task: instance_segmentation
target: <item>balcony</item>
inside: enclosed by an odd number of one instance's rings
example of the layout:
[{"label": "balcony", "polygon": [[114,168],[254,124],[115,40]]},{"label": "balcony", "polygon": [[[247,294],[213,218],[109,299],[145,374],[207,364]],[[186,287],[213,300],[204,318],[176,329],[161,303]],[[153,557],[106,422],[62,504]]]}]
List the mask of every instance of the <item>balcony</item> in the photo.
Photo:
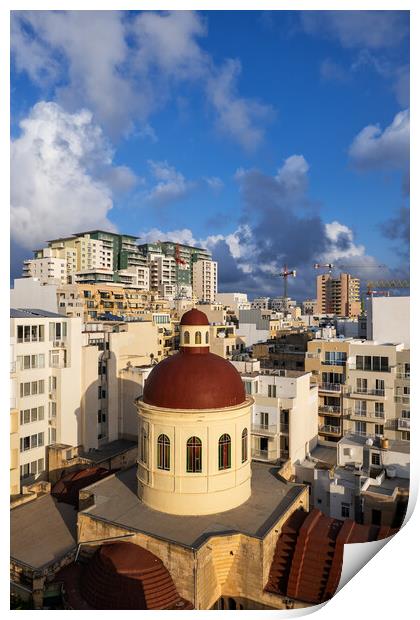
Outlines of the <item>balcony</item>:
[{"label": "balcony", "polygon": [[322,365],[331,366],[345,366],[347,362],[347,360],[341,360],[337,359],[335,360],[322,360],[321,363]]},{"label": "balcony", "polygon": [[318,413],[324,415],[336,415],[341,416],[341,410],[340,406],[327,405],[323,405],[318,407]]},{"label": "balcony", "polygon": [[342,384],[332,383],[320,383],[318,387],[319,387],[319,391],[326,392],[341,392],[341,390]]},{"label": "balcony", "polygon": [[396,375],[397,379],[402,379],[409,380],[410,378],[410,372],[404,372],[398,371]]},{"label": "balcony", "polygon": [[379,423],[385,420],[385,416],[384,412],[379,412],[349,409],[347,410],[349,417],[353,418],[353,417],[359,420],[364,420],[375,421]]},{"label": "balcony", "polygon": [[408,418],[398,418],[397,425],[397,429],[403,431],[410,430],[410,419]]},{"label": "balcony", "polygon": [[410,404],[410,396],[408,395],[398,395],[394,397],[395,403],[400,404]]},{"label": "balcony", "polygon": [[266,436],[273,436],[279,433],[279,430],[277,425],[275,424],[271,425],[259,424],[252,424],[251,427],[251,432],[254,434]]},{"label": "balcony", "polygon": [[376,397],[385,398],[385,389],[376,389],[360,388],[356,387],[354,388],[350,387],[349,392],[350,397],[361,397],[372,396]]},{"label": "balcony", "polygon": [[341,429],[339,426],[325,425],[319,425],[319,433],[322,434],[332,435],[336,436],[340,436],[341,434]]}]

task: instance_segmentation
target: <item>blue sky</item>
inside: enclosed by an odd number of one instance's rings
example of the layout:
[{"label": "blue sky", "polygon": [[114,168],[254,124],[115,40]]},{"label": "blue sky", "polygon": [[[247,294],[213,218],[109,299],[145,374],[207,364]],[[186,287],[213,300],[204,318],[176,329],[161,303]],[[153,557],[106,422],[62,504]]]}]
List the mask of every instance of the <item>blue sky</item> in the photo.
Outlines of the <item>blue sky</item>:
[{"label": "blue sky", "polygon": [[296,297],[314,296],[314,261],[332,261],[363,277],[383,277],[408,275],[409,57],[409,12],[375,11],[353,12],[244,11],[208,12],[16,12],[12,13],[12,74],[11,78],[12,148],[11,217],[12,275],[20,275],[20,261],[49,238],[95,227],[135,234],[144,240],[168,238],[207,246],[220,263],[220,290],[244,290],[251,295],[280,293],[280,284],[274,275],[285,263],[297,269],[298,276],[289,289]]}]

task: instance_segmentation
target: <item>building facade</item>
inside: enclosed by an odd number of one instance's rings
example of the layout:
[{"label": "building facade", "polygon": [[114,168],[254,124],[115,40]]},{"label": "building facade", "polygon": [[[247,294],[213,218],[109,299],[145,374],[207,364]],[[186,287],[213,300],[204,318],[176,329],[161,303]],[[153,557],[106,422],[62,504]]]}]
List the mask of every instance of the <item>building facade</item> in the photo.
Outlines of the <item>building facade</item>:
[{"label": "building facade", "polygon": [[317,276],[317,313],[324,314],[332,314],[340,316],[357,316],[361,313],[360,290],[360,280],[346,273],[341,273],[340,276],[336,277],[328,273]]}]

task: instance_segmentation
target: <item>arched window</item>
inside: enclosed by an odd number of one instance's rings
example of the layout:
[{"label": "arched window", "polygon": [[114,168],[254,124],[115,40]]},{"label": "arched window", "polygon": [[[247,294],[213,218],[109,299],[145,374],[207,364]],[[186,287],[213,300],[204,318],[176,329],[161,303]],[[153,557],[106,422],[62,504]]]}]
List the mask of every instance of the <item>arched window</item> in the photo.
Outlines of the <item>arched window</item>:
[{"label": "arched window", "polygon": [[185,331],[184,334],[184,344],[190,344],[190,333],[187,331]]},{"label": "arched window", "polygon": [[187,442],[187,472],[197,473],[202,471],[202,442],[198,437],[194,436],[189,438]]},{"label": "arched window", "polygon": [[170,471],[170,442],[169,438],[165,434],[161,434],[158,438],[157,443],[157,449],[158,447],[157,456],[157,467],[160,469]]},{"label": "arched window", "polygon": [[148,458],[148,437],[146,429],[143,427],[141,428],[140,439],[140,460],[145,464],[147,464]]},{"label": "arched window", "polygon": [[209,342],[209,333],[210,332],[206,331],[206,334],[205,341],[207,345]]},{"label": "arched window", "polygon": [[247,428],[244,428],[242,432],[242,463],[243,463],[247,461],[248,453],[248,433]]},{"label": "arched window", "polygon": [[195,331],[195,344],[201,344],[202,342],[201,332],[197,331],[196,333]]},{"label": "arched window", "polygon": [[230,435],[224,434],[219,438],[218,447],[218,464],[219,470],[231,468],[231,440]]}]

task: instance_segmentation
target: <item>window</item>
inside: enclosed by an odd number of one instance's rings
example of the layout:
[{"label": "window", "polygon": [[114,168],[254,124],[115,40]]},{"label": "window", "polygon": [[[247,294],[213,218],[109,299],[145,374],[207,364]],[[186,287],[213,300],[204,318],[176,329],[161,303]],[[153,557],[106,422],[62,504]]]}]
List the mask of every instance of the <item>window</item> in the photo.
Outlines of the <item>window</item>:
[{"label": "window", "polygon": [[402,431],[401,434],[401,439],[403,440],[410,441],[410,431]]},{"label": "window", "polygon": [[350,516],[350,504],[348,503],[341,503],[341,514],[342,518],[349,518]]},{"label": "window", "polygon": [[162,434],[158,436],[157,444],[158,448],[157,461],[157,465],[158,469],[169,471],[170,469],[170,441],[167,435]]},{"label": "window", "polygon": [[356,434],[365,435],[366,435],[366,422],[359,422],[359,421],[355,423]]},{"label": "window", "polygon": [[209,342],[209,333],[207,330],[205,340],[206,344],[210,343]]},{"label": "window", "polygon": [[141,429],[140,454],[140,460],[145,464],[147,464],[148,458],[148,438],[146,429],[143,426]]},{"label": "window", "polygon": [[30,449],[30,436],[25,437],[20,439],[20,452],[22,452],[26,451]]},{"label": "window", "polygon": [[244,428],[242,432],[242,463],[246,462],[248,458],[248,433],[247,428]]},{"label": "window", "polygon": [[201,344],[202,342],[202,337],[201,332],[197,331],[195,334],[195,344]]},{"label": "window", "polygon": [[276,397],[276,385],[268,385],[268,396],[271,397]]},{"label": "window", "polygon": [[202,442],[198,437],[194,436],[189,438],[187,442],[187,472],[192,473],[197,473],[202,471]]},{"label": "window", "polygon": [[190,344],[190,335],[188,331],[185,331],[184,334],[184,344]]},{"label": "window", "polygon": [[230,435],[224,434],[219,438],[218,447],[218,466],[219,470],[227,469],[231,467],[231,440]]},{"label": "window", "polygon": [[382,418],[384,417],[384,403],[380,402],[375,402],[375,417]]},{"label": "window", "polygon": [[23,478],[28,477],[30,472],[29,469],[30,466],[28,462],[27,464],[21,465],[20,468],[20,477]]},{"label": "window", "polygon": [[22,343],[23,341],[23,327],[22,325],[18,325],[17,328],[17,341],[18,343]]},{"label": "window", "polygon": [[371,464],[375,466],[380,466],[380,454],[375,452],[371,454]]},{"label": "window", "polygon": [[375,424],[375,435],[380,436],[382,436],[384,433],[384,425],[380,424]]}]

